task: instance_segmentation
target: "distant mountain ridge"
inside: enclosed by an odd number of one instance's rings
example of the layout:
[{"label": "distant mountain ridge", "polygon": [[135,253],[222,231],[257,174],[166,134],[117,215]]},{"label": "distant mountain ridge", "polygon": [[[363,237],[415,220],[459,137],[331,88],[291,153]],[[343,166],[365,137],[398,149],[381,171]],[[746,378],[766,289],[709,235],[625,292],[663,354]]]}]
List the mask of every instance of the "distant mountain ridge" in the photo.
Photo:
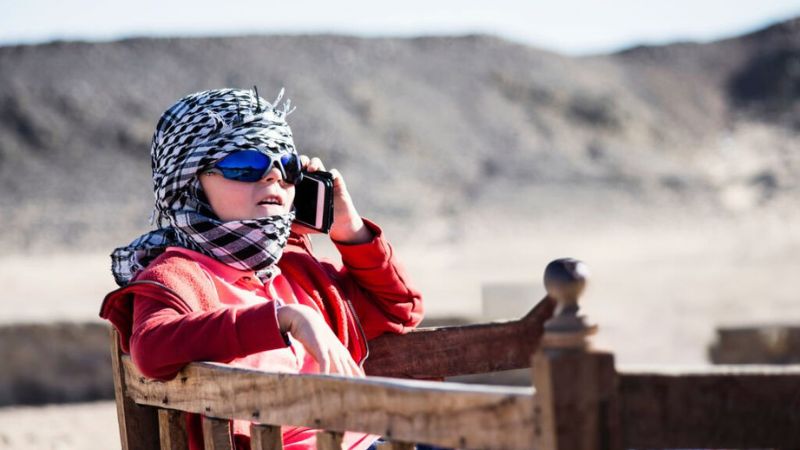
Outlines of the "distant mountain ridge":
[{"label": "distant mountain ridge", "polygon": [[800,17],[747,35],[706,44],[683,43],[657,47],[636,47],[615,54],[572,58],[483,35],[397,39],[369,39],[344,36],[251,36],[224,38],[133,39],[109,43],[57,42],[43,45],[0,47],[0,241],[7,249],[102,249],[129,239],[145,230],[150,206],[149,139],[161,111],[189,92],[225,86],[246,87],[256,84],[269,101],[283,85],[299,109],[289,118],[300,151],[318,155],[344,173],[363,213],[415,225],[437,216],[462,221],[489,211],[530,216],[564,201],[598,203],[624,196],[635,203],[694,202],[723,210],[767,208],[799,193],[800,162]]}]

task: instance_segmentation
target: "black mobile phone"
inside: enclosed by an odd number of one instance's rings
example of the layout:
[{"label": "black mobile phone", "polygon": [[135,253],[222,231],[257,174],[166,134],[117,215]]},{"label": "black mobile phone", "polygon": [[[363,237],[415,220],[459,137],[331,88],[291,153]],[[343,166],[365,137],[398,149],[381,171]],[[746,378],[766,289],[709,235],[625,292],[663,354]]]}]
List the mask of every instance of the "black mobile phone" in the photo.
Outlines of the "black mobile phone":
[{"label": "black mobile phone", "polygon": [[333,177],[331,173],[322,171],[310,172],[304,172],[302,181],[296,186],[294,203],[295,211],[295,221],[315,230],[325,233],[329,232],[333,219]]}]

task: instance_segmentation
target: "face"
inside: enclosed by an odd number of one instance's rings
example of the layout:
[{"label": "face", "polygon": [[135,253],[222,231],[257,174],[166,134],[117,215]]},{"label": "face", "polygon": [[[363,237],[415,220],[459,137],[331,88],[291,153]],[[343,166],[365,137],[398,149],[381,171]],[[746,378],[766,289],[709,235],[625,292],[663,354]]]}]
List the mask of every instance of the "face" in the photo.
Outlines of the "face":
[{"label": "face", "polygon": [[225,179],[221,174],[210,174],[204,173],[199,175],[200,182],[213,210],[220,220],[225,221],[252,219],[288,213],[291,209],[294,198],[295,186],[285,182],[277,168],[272,168],[265,177],[256,182],[243,182]]}]

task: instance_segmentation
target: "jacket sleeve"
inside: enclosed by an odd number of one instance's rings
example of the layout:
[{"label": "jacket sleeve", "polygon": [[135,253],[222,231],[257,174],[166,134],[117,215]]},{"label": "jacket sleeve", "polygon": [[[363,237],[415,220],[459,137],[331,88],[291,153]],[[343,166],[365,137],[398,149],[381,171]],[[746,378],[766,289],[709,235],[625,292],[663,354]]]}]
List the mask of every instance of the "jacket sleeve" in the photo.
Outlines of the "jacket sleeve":
[{"label": "jacket sleeve", "polygon": [[393,253],[392,247],[384,237],[381,229],[375,224],[365,219],[365,224],[375,236],[367,243],[350,245],[339,243],[334,243],[341,254],[343,266],[338,275],[341,284],[346,288],[366,335],[369,340],[385,332],[404,333],[415,327],[421,322],[423,314],[422,294],[412,286],[404,269]]},{"label": "jacket sleeve", "polygon": [[[131,357],[141,372],[146,376],[158,379],[172,378],[187,363],[195,361],[208,361],[225,362],[257,352],[286,347],[287,343],[279,328],[274,301],[248,306],[235,306],[221,305],[209,311],[190,308],[196,304],[193,300],[184,298],[185,304],[180,305],[164,300],[169,296],[160,297],[152,290],[133,294],[133,324],[130,345]],[[184,297],[192,297],[191,289],[180,289],[182,281],[173,277],[169,283],[179,287],[171,292],[182,292]],[[197,280],[185,280],[187,284],[197,284]]]}]

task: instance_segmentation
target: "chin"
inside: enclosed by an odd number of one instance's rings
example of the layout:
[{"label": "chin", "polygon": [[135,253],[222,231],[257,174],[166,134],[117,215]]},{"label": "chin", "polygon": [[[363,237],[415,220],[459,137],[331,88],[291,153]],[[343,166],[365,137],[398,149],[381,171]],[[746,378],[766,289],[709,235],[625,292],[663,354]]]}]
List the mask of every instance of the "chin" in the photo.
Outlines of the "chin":
[{"label": "chin", "polygon": [[281,215],[285,214],[289,212],[284,206],[280,205],[266,205],[264,206],[260,206],[256,215],[256,217],[267,217],[277,215]]}]

